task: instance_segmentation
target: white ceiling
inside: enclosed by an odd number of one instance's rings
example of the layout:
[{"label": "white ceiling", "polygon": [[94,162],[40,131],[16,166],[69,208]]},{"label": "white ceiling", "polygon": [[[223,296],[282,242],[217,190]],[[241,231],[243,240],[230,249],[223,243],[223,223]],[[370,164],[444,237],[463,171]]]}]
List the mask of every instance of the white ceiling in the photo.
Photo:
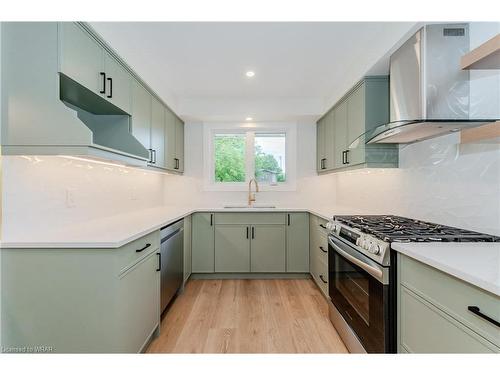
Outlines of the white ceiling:
[{"label": "white ceiling", "polygon": [[[388,64],[377,62],[387,60],[387,53],[410,30],[415,27],[415,23],[362,22],[297,23],[188,23],[99,22],[90,24],[164,100],[185,119],[208,121],[238,121],[250,116],[259,121],[300,119],[319,116],[352,85],[366,73],[385,73]],[[255,70],[256,76],[250,80],[244,75],[247,70]]]}]

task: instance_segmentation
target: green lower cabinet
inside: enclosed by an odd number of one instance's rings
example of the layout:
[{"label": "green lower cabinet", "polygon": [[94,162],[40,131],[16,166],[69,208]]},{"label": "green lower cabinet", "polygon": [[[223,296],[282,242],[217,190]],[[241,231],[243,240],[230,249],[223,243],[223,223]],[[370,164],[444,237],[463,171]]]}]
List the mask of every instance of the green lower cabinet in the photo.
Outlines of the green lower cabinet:
[{"label": "green lower cabinet", "polygon": [[404,287],[402,287],[400,294],[401,303],[400,318],[400,333],[401,337],[400,348],[400,352],[419,353],[494,353],[500,350],[491,343],[435,306]]},{"label": "green lower cabinet", "polygon": [[1,297],[1,341],[4,352],[26,349],[35,351],[40,350],[55,353],[135,353],[143,351],[160,322],[159,230],[118,248],[86,249],[71,248],[67,249],[1,249],[2,292]]},{"label": "green lower cabinet", "polygon": [[497,321],[500,319],[500,297],[405,255],[398,254],[397,272],[398,276],[398,314],[398,351],[412,353],[485,353],[500,352],[500,332],[497,326],[491,322],[469,311],[469,306],[476,306],[486,315]]},{"label": "green lower cabinet", "polygon": [[296,213],[291,213],[287,214],[286,239],[286,272],[309,272],[310,269],[309,264],[309,213],[305,212],[300,212]]},{"label": "green lower cabinet", "polygon": [[213,273],[214,271],[215,244],[214,237],[214,213],[206,213],[193,213],[192,218],[192,273]]},{"label": "green lower cabinet", "polygon": [[144,349],[145,338],[150,337],[158,325],[160,314],[159,308],[160,304],[160,287],[159,272],[157,272],[159,260],[158,255],[155,251],[145,259],[121,275],[119,279],[117,298],[119,304],[115,318],[118,325],[116,332],[120,335],[116,339],[116,344],[115,351],[119,352],[130,353],[137,352],[138,348]]},{"label": "green lower cabinet", "polygon": [[251,229],[252,233],[251,238],[251,272],[285,272],[286,268],[285,264],[286,254],[286,239],[285,226],[281,225],[267,225],[254,225]]},{"label": "green lower cabinet", "polygon": [[249,238],[250,226],[246,225],[221,225],[216,225],[215,232],[215,272],[250,272],[250,242]]}]

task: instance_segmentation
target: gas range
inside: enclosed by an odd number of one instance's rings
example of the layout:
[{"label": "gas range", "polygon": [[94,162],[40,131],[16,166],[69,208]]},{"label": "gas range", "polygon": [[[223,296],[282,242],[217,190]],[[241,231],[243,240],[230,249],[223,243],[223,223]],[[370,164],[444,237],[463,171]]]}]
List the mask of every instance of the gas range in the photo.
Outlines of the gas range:
[{"label": "gas range", "polygon": [[500,237],[391,215],[369,215],[367,216],[336,216],[326,225],[330,232],[328,236],[328,276],[329,294],[331,301],[329,308],[330,319],[348,347],[351,352],[396,353],[396,336],[397,253],[391,250],[391,242],[500,242]]},{"label": "gas range", "polygon": [[391,215],[354,215],[352,216],[336,216],[326,225],[333,233],[356,246],[358,250],[384,266],[389,265],[389,251],[391,242],[500,242],[500,237],[495,236],[458,228]]}]

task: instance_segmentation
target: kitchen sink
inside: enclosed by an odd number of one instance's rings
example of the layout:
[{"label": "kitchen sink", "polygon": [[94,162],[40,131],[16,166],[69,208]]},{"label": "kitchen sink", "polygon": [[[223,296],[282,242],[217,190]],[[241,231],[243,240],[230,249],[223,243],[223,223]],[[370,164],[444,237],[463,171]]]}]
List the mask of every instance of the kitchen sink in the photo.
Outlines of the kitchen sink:
[{"label": "kitchen sink", "polygon": [[246,205],[227,205],[223,207],[226,209],[275,209],[276,207],[277,206],[269,205],[250,205],[252,206]]}]

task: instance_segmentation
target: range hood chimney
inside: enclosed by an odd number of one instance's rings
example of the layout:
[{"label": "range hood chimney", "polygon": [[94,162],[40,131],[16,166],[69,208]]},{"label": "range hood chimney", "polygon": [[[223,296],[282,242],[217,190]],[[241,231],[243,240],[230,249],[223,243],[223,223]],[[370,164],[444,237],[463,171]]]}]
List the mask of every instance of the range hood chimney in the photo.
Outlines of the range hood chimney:
[{"label": "range hood chimney", "polygon": [[472,127],[496,121],[500,115],[500,108],[494,108],[494,118],[490,118],[492,114],[491,108],[484,108],[487,101],[488,92],[482,93],[483,98],[471,99],[470,71],[460,69],[460,58],[469,51],[469,24],[430,24],[420,29],[396,51],[390,57],[390,123],[379,126],[366,133],[351,144],[352,149],[361,143],[411,143]]}]

